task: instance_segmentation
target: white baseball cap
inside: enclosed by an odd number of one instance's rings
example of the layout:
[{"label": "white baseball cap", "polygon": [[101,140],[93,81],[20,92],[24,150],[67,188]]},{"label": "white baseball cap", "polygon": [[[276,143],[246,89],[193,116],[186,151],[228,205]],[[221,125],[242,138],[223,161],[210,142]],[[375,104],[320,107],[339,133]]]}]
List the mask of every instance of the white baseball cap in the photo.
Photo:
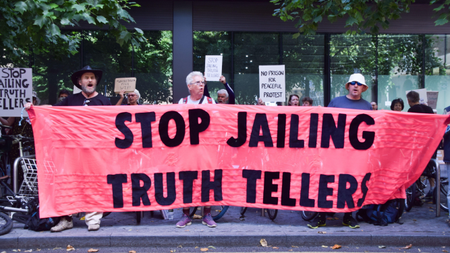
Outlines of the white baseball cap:
[{"label": "white baseball cap", "polygon": [[354,73],[356,74],[352,74],[349,79],[349,81],[347,83],[355,82],[354,81],[362,84],[368,87],[368,86],[365,81],[365,79],[363,75],[359,73]]}]

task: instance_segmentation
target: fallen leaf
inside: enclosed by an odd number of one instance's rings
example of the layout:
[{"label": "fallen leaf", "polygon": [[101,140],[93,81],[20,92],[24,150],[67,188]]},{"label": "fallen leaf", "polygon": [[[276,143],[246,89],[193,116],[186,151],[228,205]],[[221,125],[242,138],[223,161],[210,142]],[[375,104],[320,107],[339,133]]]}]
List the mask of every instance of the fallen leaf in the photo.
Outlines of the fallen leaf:
[{"label": "fallen leaf", "polygon": [[338,217],[334,217],[334,220],[339,220],[339,218]]},{"label": "fallen leaf", "polygon": [[328,217],[325,219],[330,220],[334,220],[334,218],[332,217]]},{"label": "fallen leaf", "polygon": [[175,251],[171,250],[169,251],[172,253]]},{"label": "fallen leaf", "polygon": [[69,245],[66,247],[67,252],[68,251],[74,251],[75,249],[73,246]]},{"label": "fallen leaf", "polygon": [[266,240],[265,239],[261,239],[260,242],[261,246],[266,247],[268,246],[266,245],[268,245]]},{"label": "fallen leaf", "polygon": [[98,252],[99,250],[100,249],[96,249],[90,248],[88,251],[88,253]]},{"label": "fallen leaf", "polygon": [[17,250],[15,249],[11,250],[14,252],[17,252]]},{"label": "fallen leaf", "polygon": [[298,248],[298,246],[291,245],[293,246],[290,247],[294,248]]},{"label": "fallen leaf", "polygon": [[23,252],[32,252],[34,250],[31,249],[30,250],[26,250]]},{"label": "fallen leaf", "polygon": [[209,250],[208,248],[201,248],[200,250],[203,252],[205,252]]},{"label": "fallen leaf", "polygon": [[333,246],[332,247],[333,251],[335,249],[339,249],[343,246],[336,244]]},{"label": "fallen leaf", "polygon": [[321,246],[324,248],[328,248],[328,246],[324,245]]},{"label": "fallen leaf", "polygon": [[199,248],[200,247],[196,246],[195,249]]},{"label": "fallen leaf", "polygon": [[408,249],[412,248],[413,245],[411,244],[406,246],[402,249]]},{"label": "fallen leaf", "polygon": [[318,231],[319,234],[326,234],[326,232],[324,231]]},{"label": "fallen leaf", "polygon": [[449,252],[446,250],[442,250],[442,252]]},{"label": "fallen leaf", "polygon": [[130,250],[129,253],[136,253],[136,251],[132,250]]},{"label": "fallen leaf", "polygon": [[277,247],[273,247],[273,249],[280,249]]},{"label": "fallen leaf", "polygon": [[217,249],[213,246],[208,246],[208,248]]},{"label": "fallen leaf", "polygon": [[413,219],[413,221],[418,221],[415,219]]},{"label": "fallen leaf", "polygon": [[381,245],[377,247],[381,249],[382,248],[386,248],[386,246],[382,245]]},{"label": "fallen leaf", "polygon": [[202,219],[202,216],[200,215],[194,214],[192,218],[195,219]]},{"label": "fallen leaf", "polygon": [[183,248],[183,246],[182,245],[178,245],[177,248]]}]

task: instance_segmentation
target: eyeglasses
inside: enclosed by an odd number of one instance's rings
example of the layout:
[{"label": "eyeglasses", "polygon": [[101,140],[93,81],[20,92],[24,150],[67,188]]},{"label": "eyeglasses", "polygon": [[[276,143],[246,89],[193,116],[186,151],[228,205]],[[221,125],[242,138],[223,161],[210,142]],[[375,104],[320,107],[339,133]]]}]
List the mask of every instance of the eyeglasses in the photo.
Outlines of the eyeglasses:
[{"label": "eyeglasses", "polygon": [[350,82],[349,83],[349,84],[354,85],[362,86],[364,84],[354,81]]},{"label": "eyeglasses", "polygon": [[192,82],[191,84],[199,85],[203,85],[206,83],[202,81],[196,81],[198,82]]},{"label": "eyeglasses", "polygon": [[89,106],[87,105],[91,102],[90,101],[89,99],[85,99],[84,104],[82,105],[87,106]]}]

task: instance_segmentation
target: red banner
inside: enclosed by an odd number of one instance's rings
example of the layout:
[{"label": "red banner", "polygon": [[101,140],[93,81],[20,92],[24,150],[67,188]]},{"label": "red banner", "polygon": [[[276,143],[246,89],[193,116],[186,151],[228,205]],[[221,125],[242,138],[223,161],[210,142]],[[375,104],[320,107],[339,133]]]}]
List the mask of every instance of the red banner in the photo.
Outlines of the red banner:
[{"label": "red banner", "polygon": [[279,107],[224,105],[151,105],[145,106],[33,107],[29,112],[33,127],[37,158],[41,217],[59,216],[85,211],[136,211],[169,209],[187,206],[226,205],[278,209],[339,212],[354,211],[367,204],[379,204],[393,198],[404,197],[404,190],[419,177],[442,138],[449,118],[441,115],[403,113],[388,111],[368,111],[318,107]]}]

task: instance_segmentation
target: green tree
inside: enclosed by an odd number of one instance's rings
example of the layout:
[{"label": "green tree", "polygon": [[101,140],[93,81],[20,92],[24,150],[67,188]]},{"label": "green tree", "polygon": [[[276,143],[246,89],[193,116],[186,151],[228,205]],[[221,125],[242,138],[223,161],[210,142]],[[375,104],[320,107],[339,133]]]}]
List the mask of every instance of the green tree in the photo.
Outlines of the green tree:
[{"label": "green tree", "polygon": [[138,28],[133,32],[128,31],[122,22],[135,22],[126,10],[132,7],[138,7],[139,5],[133,2],[128,2],[128,0],[87,0],[83,1],[75,0],[25,0],[21,1],[15,0],[0,0],[0,40],[6,53],[13,62],[20,62],[25,57],[29,57],[31,53],[39,54],[43,52],[47,52],[51,48],[53,57],[60,57],[69,53],[75,54],[82,39],[81,32],[62,32],[61,29],[72,29],[84,22],[97,27],[107,26],[109,31],[120,45],[129,41],[137,46],[139,41],[144,41],[143,31]]},{"label": "green tree", "polygon": [[[402,13],[409,13],[410,5],[416,1],[412,0],[378,0],[374,1],[360,0],[322,0],[318,1],[308,0],[271,0],[271,2],[280,7],[275,9],[273,15],[279,17],[284,21],[298,21],[295,25],[300,31],[296,35],[305,34],[315,34],[319,25],[324,19],[328,19],[331,23],[339,19],[346,18],[346,23],[345,27],[349,28],[348,32],[353,34],[369,32],[376,35],[380,30],[380,26],[384,29],[388,28],[391,20],[395,20],[400,18]],[[435,12],[437,17],[435,23],[437,25],[442,25],[448,23],[450,19],[450,10],[449,12],[450,1],[445,1],[431,0],[429,4],[436,4]]]}]

